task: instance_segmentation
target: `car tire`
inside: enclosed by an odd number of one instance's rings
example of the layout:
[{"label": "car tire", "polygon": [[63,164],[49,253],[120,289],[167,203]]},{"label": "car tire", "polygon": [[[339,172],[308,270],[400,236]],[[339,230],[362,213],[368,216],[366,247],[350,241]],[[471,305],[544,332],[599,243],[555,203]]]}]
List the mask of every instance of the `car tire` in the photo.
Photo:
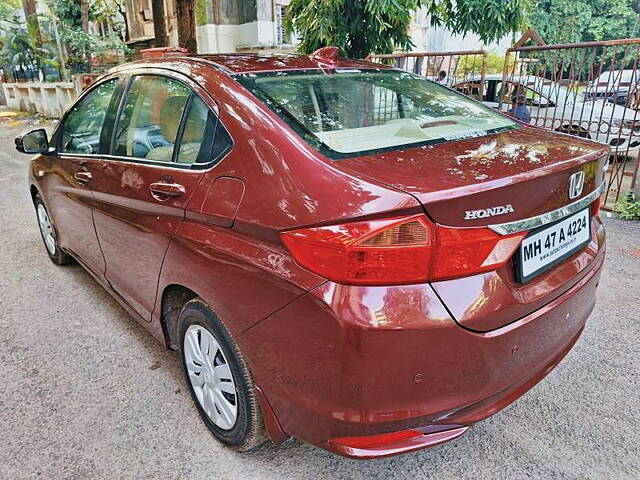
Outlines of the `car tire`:
[{"label": "car tire", "polygon": [[73,257],[66,253],[58,246],[55,229],[49,215],[48,211],[39,194],[37,194],[34,199],[34,205],[39,228],[46,251],[51,261],[57,265],[66,265],[74,262]]},{"label": "car tire", "polygon": [[[244,358],[224,324],[202,299],[196,298],[186,303],[181,312],[179,320],[179,333],[181,357],[183,372],[194,403],[201,417],[211,432],[220,442],[237,451],[249,451],[266,441],[264,423],[251,373]],[[234,417],[231,422],[229,417]]]}]

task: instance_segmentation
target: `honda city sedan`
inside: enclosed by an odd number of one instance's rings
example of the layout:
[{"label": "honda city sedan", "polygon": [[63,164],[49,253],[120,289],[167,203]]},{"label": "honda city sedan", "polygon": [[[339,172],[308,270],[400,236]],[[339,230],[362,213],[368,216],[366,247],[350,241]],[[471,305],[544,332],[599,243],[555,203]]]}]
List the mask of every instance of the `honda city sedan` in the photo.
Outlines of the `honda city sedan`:
[{"label": "honda city sedan", "polygon": [[409,73],[371,63],[338,58],[336,48],[326,47],[309,56],[217,55],[190,56],[172,49],[153,52],[155,57],[115,67],[86,90],[63,117],[49,138],[45,130],[34,130],[15,139],[18,151],[36,154],[29,165],[29,187],[46,253],[55,264],[79,263],[164,345],[180,352],[185,378],[200,416],[216,438],[233,449],[246,451],[269,439],[278,445],[291,436],[348,457],[371,458],[404,453],[457,438],[472,425],[511,404],[550,372],[575,344],[593,307],[605,252],[605,233],[598,215],[608,148],[592,141],[524,125],[459,93]]}]

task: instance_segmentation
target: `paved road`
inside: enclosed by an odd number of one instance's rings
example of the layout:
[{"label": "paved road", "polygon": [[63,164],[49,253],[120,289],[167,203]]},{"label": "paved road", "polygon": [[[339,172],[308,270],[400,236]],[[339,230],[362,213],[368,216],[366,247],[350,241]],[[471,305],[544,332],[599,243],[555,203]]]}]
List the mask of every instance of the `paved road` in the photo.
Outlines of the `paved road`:
[{"label": "paved road", "polygon": [[560,366],[523,398],[452,443],[395,458],[364,462],[345,459],[293,440],[281,446],[266,445],[251,453],[237,454],[218,445],[200,421],[183,382],[177,355],[162,348],[79,266],[55,267],[45,256],[26,186],[27,157],[12,152],[14,130],[5,123],[0,123],[0,439],[0,479],[187,478],[197,479],[404,478],[474,478],[609,479],[640,478],[640,380],[638,374],[640,354],[640,225],[607,219],[610,249],[597,306],[580,341]]}]

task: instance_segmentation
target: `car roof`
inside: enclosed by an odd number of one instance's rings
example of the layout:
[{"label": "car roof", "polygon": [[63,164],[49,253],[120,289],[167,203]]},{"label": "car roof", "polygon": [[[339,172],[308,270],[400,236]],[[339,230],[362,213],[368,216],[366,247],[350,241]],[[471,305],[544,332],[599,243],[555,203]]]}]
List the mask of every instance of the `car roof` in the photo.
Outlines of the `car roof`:
[{"label": "car roof", "polygon": [[181,61],[197,63],[208,63],[230,75],[252,73],[287,71],[323,69],[391,68],[386,66],[362,60],[355,60],[339,58],[329,65],[307,55],[287,54],[229,53],[225,54],[169,55],[156,58],[146,58],[124,65],[138,66],[142,64],[150,64],[161,67],[163,63],[174,64]]},{"label": "car roof", "polygon": [[[327,68],[327,65],[320,62],[307,55],[289,54],[229,54],[199,55],[194,57],[212,62],[222,67],[233,74],[273,71],[302,70]],[[339,58],[330,68],[379,68],[384,66],[361,60],[352,60],[343,58]]]}]

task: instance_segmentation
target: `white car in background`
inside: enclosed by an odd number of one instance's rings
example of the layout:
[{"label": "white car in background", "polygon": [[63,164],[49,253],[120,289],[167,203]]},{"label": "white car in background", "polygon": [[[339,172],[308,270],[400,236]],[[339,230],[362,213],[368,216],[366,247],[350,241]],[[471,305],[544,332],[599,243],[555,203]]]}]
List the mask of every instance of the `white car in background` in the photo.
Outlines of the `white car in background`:
[{"label": "white car in background", "polygon": [[618,96],[626,96],[630,89],[636,85],[640,80],[640,70],[627,69],[627,70],[606,71],[601,73],[593,81],[589,82],[584,92],[584,97],[594,99],[607,98],[615,103],[622,104],[616,100]]},{"label": "white car in background", "polygon": [[502,73],[482,76],[478,75],[453,84],[452,88],[480,100],[486,105],[507,112],[512,109],[512,103],[517,94],[525,95],[527,108],[530,114],[530,124],[594,140],[609,145],[612,149],[613,153],[621,157],[631,157],[636,158],[640,149],[640,112],[613,103],[604,99],[591,100],[576,92],[542,77],[530,76],[509,76],[504,85]]}]

